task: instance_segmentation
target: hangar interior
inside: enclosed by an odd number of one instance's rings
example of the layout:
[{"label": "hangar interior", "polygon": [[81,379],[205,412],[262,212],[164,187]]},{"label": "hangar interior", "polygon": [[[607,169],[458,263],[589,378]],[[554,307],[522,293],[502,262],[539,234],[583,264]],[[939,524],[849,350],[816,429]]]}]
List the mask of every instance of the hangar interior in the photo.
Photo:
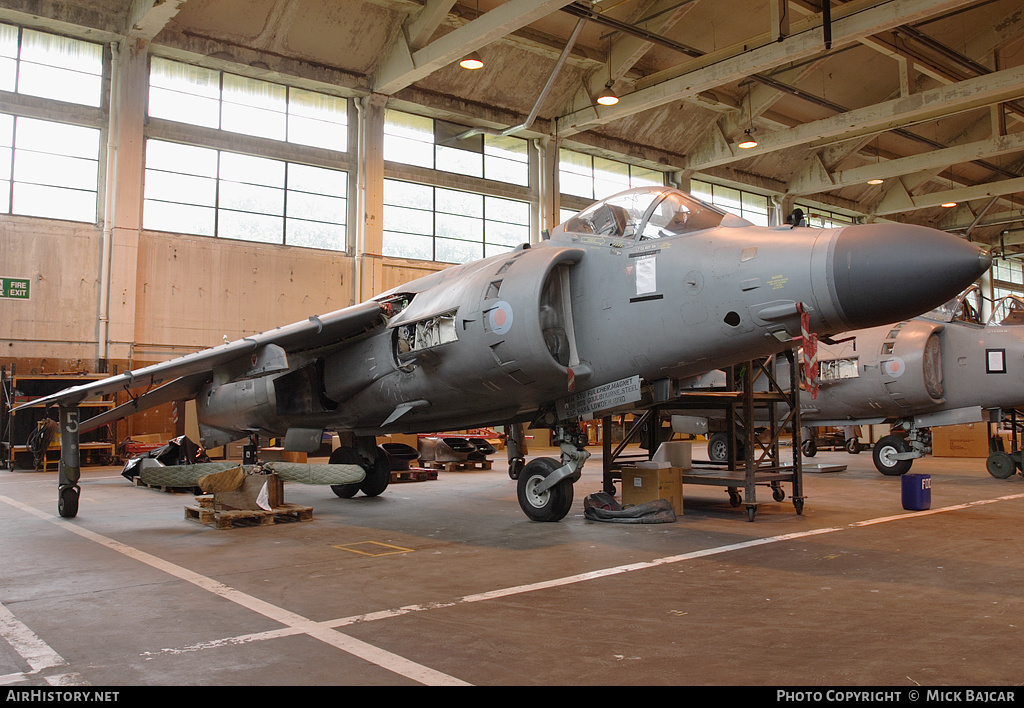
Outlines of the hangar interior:
[{"label": "hangar interior", "polygon": [[[981,283],[984,309],[1004,294],[1024,293],[1024,10],[1018,0],[554,0],[0,0],[0,364],[22,376],[101,375],[136,369],[353,304],[430,272],[510,250],[547,232],[593,201],[634,186],[673,185],[758,225],[781,225],[799,208],[810,227],[887,222],[927,225],[988,247],[996,258]],[[988,502],[1009,493],[981,471],[935,460],[937,500],[969,507],[967,520],[936,515],[893,547],[881,524],[840,550],[820,541],[784,543],[781,533],[823,534],[822,522],[845,532],[899,502],[861,459],[833,489],[808,492],[830,500],[833,516],[780,512],[747,527],[713,504],[695,503],[702,540],[679,531],[591,528],[579,516],[555,531],[466,499],[502,497],[509,479],[484,474],[426,493],[442,523],[419,503],[392,516],[373,504],[321,531],[283,526],[251,547],[239,535],[202,539],[180,520],[180,497],[138,504],[120,479],[94,474],[102,525],[59,551],[59,573],[82,577],[95,593],[86,635],[61,636],[82,597],[51,588],[64,582],[25,568],[10,575],[0,608],[51,652],[33,669],[17,651],[4,658],[10,683],[175,683],[877,683],[1009,683],[1012,667],[979,656],[1019,640],[1021,553],[1011,528],[1021,501]],[[64,532],[39,509],[52,507],[52,484],[33,476],[2,481],[7,568],[18,568],[19,552],[44,563]],[[144,573],[176,597],[165,612],[137,605],[123,621],[140,629],[125,645],[104,623],[137,572],[114,538],[133,538],[152,518]],[[541,600],[549,624],[526,616],[558,566],[561,579],[609,567],[607,579]],[[119,423],[115,436],[177,433],[176,413],[167,404]],[[788,627],[770,634],[777,657],[747,660],[766,630],[736,617],[772,612],[775,593]],[[170,628],[170,616],[192,604],[217,615],[201,632],[204,650]],[[558,633],[584,636],[595,627],[635,630],[640,638],[622,640],[613,630],[563,665]],[[297,676],[280,662],[280,652],[319,652],[325,642],[339,652]],[[450,576],[469,578],[444,619],[413,609],[447,595]],[[353,605],[323,600],[337,576],[364,577]],[[821,627],[833,583],[847,609],[838,613],[845,641]],[[273,585],[255,623],[236,623],[261,581]],[[200,577],[220,574],[233,594],[223,615]],[[711,571],[697,560],[703,543],[748,557],[722,556]],[[225,663],[198,664],[223,637],[235,637]],[[646,579],[629,563],[634,556],[675,569]],[[413,552],[405,567],[393,562],[416,543],[444,557],[440,566]],[[374,544],[374,553],[338,551],[330,536]],[[162,655],[142,639],[151,620],[161,633]],[[935,659],[905,665],[904,641]],[[695,669],[697,635],[716,668]],[[274,573],[296,562],[300,587]],[[894,243],[892,256],[913,268],[915,256]],[[946,642],[944,623],[972,646]],[[995,558],[979,539],[1006,541]],[[772,547],[765,562],[742,543]],[[734,629],[732,640],[707,638],[724,625]],[[94,554],[114,553],[105,577]],[[907,640],[890,636],[902,612]],[[400,619],[377,629],[376,610]]]}]

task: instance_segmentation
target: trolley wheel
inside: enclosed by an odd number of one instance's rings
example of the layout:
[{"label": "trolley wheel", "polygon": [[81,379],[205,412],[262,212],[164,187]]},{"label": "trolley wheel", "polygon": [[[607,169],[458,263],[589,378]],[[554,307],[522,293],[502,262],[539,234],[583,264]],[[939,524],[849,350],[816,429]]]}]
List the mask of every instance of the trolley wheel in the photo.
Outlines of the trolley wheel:
[{"label": "trolley wheel", "polygon": [[846,451],[850,454],[858,454],[862,451],[863,447],[860,442],[858,438],[851,438],[845,442],[845,447]]},{"label": "trolley wheel", "polygon": [[804,506],[804,500],[800,499],[794,498],[793,502],[795,511],[796,511],[797,515],[802,515],[803,510]]},{"label": "trolley wheel", "polygon": [[757,505],[747,505],[747,511],[748,521],[753,522],[755,519],[757,511]]},{"label": "trolley wheel", "polygon": [[901,476],[911,469],[912,459],[894,459],[894,454],[909,452],[911,448],[904,439],[897,436],[890,435],[884,437],[874,446],[873,455],[873,460],[877,470],[887,476]]},{"label": "trolley wheel", "polygon": [[772,494],[774,501],[779,502],[783,501],[785,498],[785,492],[782,488],[778,487],[772,487]]},{"label": "trolley wheel", "polygon": [[998,479],[1006,479],[1016,473],[1016,466],[1011,456],[1005,452],[999,451],[991,453],[986,460],[986,468],[990,475]]},{"label": "trolley wheel", "polygon": [[806,439],[801,442],[801,452],[806,457],[814,457],[817,451],[816,442],[812,439]]},{"label": "trolley wheel", "polygon": [[742,496],[734,489],[729,489],[729,502],[732,507],[739,507],[742,503]]}]

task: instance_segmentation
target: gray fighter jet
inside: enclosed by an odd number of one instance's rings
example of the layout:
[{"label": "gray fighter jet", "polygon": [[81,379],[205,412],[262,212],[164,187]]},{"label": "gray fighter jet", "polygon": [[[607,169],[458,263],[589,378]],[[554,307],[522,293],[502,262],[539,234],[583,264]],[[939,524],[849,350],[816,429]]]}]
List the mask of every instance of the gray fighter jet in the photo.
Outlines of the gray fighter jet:
[{"label": "gray fighter jet", "polygon": [[[885,423],[906,433],[883,436],[873,447],[874,464],[881,473],[896,476],[908,472],[913,460],[931,451],[931,427],[966,423],[999,422],[1003,411],[1014,411],[1024,404],[1024,302],[1013,296],[997,301],[987,324],[982,322],[980,292],[975,286],[946,305],[917,318],[834,336],[834,344],[819,345],[818,395],[813,400],[806,390],[801,393],[801,417],[805,425],[844,427],[846,451],[857,454],[861,446],[854,426]],[[1007,452],[995,449],[987,458],[987,468],[994,476],[1006,478],[1015,472],[1015,462]],[[805,436],[803,454],[814,454],[813,437]]]},{"label": "gray fighter jet", "polygon": [[[558,521],[568,512],[587,452],[579,421],[611,410],[642,406],[653,385],[784,351],[801,332],[801,313],[807,312],[813,332],[828,334],[914,316],[952,298],[989,268],[990,256],[977,246],[929,228],[897,224],[858,225],[832,229],[758,227],[672,188],[642,188],[604,199],[574,216],[545,239],[481,261],[450,267],[348,308],[38,399],[32,405],[59,405],[62,436],[58,507],[63,517],[77,514],[79,488],[77,433],[163,402],[195,398],[203,445],[211,447],[256,434],[283,438],[285,449],[312,451],[318,447],[324,430],[338,431],[343,443],[324,467],[356,472],[341,483],[324,473],[339,496],[382,493],[390,478],[387,456],[375,436],[508,424],[510,476],[518,480],[519,504],[531,520]],[[523,466],[522,425],[550,427],[562,459],[538,458]],[[150,389],[114,411],[81,422],[76,405],[87,397],[139,388]]]}]

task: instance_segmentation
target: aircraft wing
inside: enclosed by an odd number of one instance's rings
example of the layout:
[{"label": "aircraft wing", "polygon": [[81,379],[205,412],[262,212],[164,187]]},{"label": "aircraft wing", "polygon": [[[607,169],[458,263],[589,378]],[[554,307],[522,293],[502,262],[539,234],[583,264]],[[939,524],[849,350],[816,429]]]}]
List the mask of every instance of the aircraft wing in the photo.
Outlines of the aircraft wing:
[{"label": "aircraft wing", "polygon": [[138,396],[134,397],[129,401],[80,422],[79,427],[80,432],[90,431],[109,423],[121,420],[138,412],[167,403],[195,398],[198,394],[200,389],[210,378],[211,374],[205,370],[197,373],[181,377]]},{"label": "aircraft wing", "polygon": [[357,305],[257,334],[150,366],[72,387],[51,395],[34,399],[13,409],[53,405],[71,406],[91,397],[114,394],[142,386],[154,387],[171,382],[113,410],[122,412],[119,417],[110,417],[112,410],[102,415],[108,422],[163,402],[190,397],[207,380],[216,375],[226,381],[287,370],[287,354],[322,347],[355,335],[381,321],[382,308],[376,301],[369,301]]}]

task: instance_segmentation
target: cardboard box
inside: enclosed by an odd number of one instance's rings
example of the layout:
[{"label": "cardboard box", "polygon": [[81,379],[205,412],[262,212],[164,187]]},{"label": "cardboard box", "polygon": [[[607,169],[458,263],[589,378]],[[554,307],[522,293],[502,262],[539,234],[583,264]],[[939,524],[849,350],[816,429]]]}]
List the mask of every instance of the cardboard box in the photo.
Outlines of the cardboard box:
[{"label": "cardboard box", "polygon": [[938,457],[975,457],[986,458],[989,453],[988,424],[982,422],[948,426],[941,426],[932,428],[932,455]]},{"label": "cardboard box", "polygon": [[621,502],[624,507],[664,499],[668,501],[677,515],[683,514],[682,470],[671,466],[666,462],[649,462],[623,467],[621,471],[622,485]]}]

